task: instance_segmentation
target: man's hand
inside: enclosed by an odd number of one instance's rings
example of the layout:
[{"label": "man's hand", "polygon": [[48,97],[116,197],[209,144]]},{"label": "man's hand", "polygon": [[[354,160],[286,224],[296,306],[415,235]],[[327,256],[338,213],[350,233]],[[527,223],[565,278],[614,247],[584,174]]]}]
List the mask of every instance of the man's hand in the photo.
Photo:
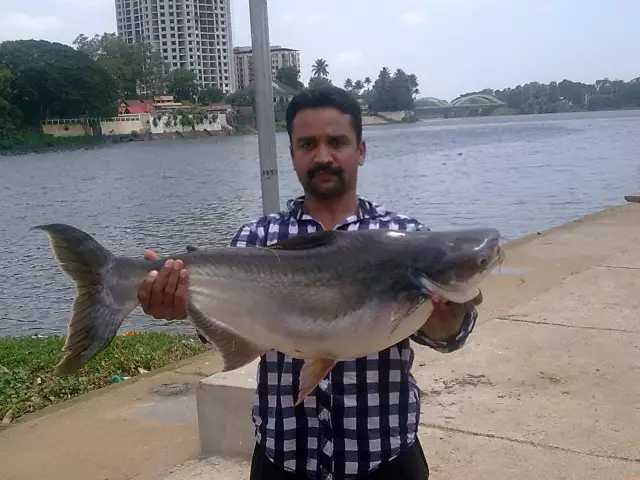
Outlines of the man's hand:
[{"label": "man's hand", "polygon": [[[152,315],[155,319],[178,320],[186,319],[187,314],[186,310],[187,304],[188,273],[181,260],[168,260],[160,271],[151,271],[146,279],[142,282],[138,292],[138,300],[145,314]],[[152,251],[147,251],[144,255],[145,260],[157,260],[158,256]]]},{"label": "man's hand", "polygon": [[421,329],[424,334],[431,339],[437,341],[446,341],[459,332],[464,318],[466,314],[471,312],[478,305],[482,303],[482,292],[476,298],[464,304],[458,304],[447,301],[438,296],[430,297],[434,307],[434,311]]}]

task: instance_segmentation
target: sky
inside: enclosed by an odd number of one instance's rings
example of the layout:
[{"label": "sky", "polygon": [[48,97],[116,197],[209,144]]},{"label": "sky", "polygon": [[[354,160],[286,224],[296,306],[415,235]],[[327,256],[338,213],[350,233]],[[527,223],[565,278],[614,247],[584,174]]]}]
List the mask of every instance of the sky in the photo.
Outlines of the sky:
[{"label": "sky", "polygon": [[[640,0],[400,0],[268,0],[271,44],[295,48],[301,51],[301,80],[307,84],[315,58],[324,58],[328,63],[330,76],[334,84],[342,85],[344,78],[363,79],[367,76],[375,79],[383,65],[393,71],[398,68],[417,75],[421,95],[450,100],[461,94],[486,88],[502,89],[533,81],[546,82],[566,79],[590,83],[603,78],[629,80],[640,76],[640,27]],[[0,0],[0,40],[34,38],[70,44],[76,36],[116,31],[114,0]],[[233,45],[250,45],[249,0],[232,0]]]}]

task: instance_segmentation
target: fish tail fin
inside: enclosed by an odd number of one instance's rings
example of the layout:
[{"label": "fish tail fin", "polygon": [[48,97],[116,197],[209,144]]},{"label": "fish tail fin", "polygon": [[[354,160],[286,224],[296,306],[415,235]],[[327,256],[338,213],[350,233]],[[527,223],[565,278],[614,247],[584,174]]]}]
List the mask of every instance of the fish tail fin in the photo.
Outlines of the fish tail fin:
[{"label": "fish tail fin", "polygon": [[57,376],[76,372],[112,341],[124,319],[138,305],[136,288],[128,288],[117,281],[117,275],[135,269],[135,260],[115,256],[88,234],[74,227],[63,224],[49,224],[32,227],[47,233],[54,256],[61,270],[75,282],[76,290],[68,323],[66,340],[63,348],[64,356],[54,369]]}]

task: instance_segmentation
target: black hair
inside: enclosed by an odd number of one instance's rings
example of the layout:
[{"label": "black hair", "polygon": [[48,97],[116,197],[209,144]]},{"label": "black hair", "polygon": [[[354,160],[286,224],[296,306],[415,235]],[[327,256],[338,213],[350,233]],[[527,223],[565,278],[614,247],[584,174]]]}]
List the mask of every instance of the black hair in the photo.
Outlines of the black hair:
[{"label": "black hair", "polygon": [[358,145],[362,139],[362,111],[360,106],[356,99],[349,93],[345,90],[332,85],[324,85],[319,87],[304,90],[294,96],[287,108],[286,117],[287,130],[291,141],[292,130],[294,118],[300,111],[312,108],[332,107],[337,109],[351,117]]}]

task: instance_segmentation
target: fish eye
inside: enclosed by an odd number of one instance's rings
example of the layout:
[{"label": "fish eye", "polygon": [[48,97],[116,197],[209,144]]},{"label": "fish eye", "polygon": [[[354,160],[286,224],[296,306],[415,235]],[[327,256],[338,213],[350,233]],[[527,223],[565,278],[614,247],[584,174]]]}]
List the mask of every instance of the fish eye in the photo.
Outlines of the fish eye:
[{"label": "fish eye", "polygon": [[482,256],[478,258],[478,265],[482,267],[486,267],[488,264],[488,259],[484,256]]}]

